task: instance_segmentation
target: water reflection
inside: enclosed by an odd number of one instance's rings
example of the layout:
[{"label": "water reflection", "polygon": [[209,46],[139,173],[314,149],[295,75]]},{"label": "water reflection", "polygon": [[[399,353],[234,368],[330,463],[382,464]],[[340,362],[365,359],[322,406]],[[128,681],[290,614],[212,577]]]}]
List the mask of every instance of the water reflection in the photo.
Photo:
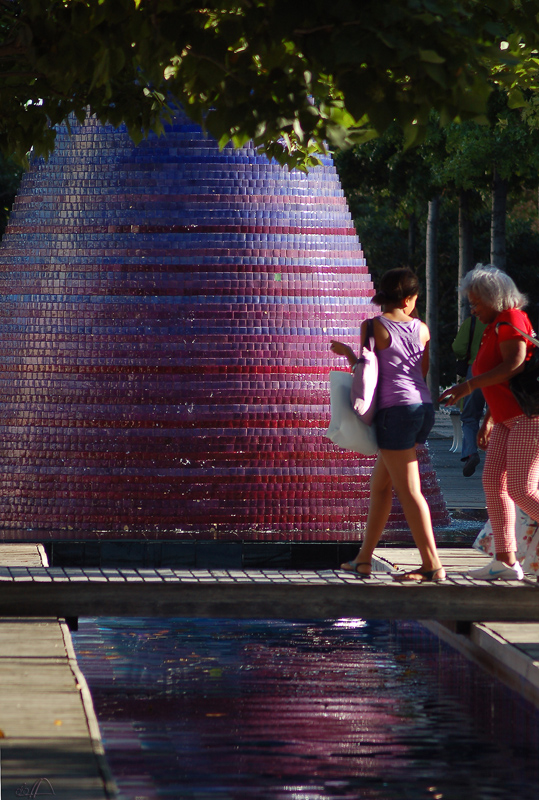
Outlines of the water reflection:
[{"label": "water reflection", "polygon": [[453,800],[536,799],[539,789],[538,739],[539,717],[536,710],[413,623],[394,624],[356,620],[316,622],[263,622],[259,621],[102,619],[82,621],[74,637],[79,661],[92,691],[109,761],[125,800],[164,798],[187,800],[269,798],[273,800],[312,800],[337,798],[375,800]]}]

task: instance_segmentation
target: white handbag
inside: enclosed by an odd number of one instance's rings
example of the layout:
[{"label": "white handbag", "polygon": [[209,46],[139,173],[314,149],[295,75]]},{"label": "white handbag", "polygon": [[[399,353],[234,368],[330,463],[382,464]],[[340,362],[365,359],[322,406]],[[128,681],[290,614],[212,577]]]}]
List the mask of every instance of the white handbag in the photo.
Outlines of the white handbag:
[{"label": "white handbag", "polygon": [[342,448],[360,453],[364,455],[375,455],[378,449],[375,427],[364,422],[353,409],[351,399],[351,391],[353,376],[349,372],[341,371],[330,371],[330,394],[331,416],[330,424],[325,434],[334,444]]}]

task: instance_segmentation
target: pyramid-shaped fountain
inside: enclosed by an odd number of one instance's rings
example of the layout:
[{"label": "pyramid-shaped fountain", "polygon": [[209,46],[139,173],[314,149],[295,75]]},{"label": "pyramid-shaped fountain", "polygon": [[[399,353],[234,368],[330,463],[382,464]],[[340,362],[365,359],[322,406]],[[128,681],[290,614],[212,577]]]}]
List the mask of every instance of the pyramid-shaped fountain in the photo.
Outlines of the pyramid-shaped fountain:
[{"label": "pyramid-shaped fountain", "polygon": [[[308,174],[288,171],[258,155],[252,146],[222,151],[186,118],[178,118],[162,138],[152,137],[135,147],[125,132],[90,121],[59,132],[56,150],[47,163],[37,162],[24,177],[0,251],[1,284],[0,329],[2,403],[0,407],[0,525],[6,530],[56,531],[56,537],[78,536],[317,541],[355,540],[367,517],[369,476],[374,460],[338,450],[323,435],[329,419],[328,372],[344,364],[329,353],[330,337],[357,343],[360,322],[377,311],[371,304],[372,283],[334,167],[329,159]],[[436,526],[449,521],[426,450],[421,455],[422,482]],[[401,509],[395,504],[389,526],[405,528]]]}]

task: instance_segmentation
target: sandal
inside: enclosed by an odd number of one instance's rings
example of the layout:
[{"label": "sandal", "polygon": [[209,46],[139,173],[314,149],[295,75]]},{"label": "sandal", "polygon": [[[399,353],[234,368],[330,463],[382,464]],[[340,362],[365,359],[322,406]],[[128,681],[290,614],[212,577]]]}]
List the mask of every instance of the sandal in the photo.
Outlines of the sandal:
[{"label": "sandal", "polygon": [[420,568],[404,573],[397,573],[393,574],[393,579],[397,581],[414,583],[431,582],[444,582],[447,578],[444,568],[440,567],[433,570],[425,570]]},{"label": "sandal", "polygon": [[341,565],[341,569],[348,572],[353,572],[358,577],[365,579],[371,579],[371,574],[369,573],[357,571],[359,566],[367,566],[371,567],[371,562],[358,562],[351,560]]}]

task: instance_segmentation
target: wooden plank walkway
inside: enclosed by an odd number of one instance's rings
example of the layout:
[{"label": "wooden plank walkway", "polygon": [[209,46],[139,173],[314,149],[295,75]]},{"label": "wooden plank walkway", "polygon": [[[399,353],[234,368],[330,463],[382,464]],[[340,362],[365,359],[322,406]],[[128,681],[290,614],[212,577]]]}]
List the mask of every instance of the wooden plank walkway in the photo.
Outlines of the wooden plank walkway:
[{"label": "wooden plank walkway", "polygon": [[[479,568],[490,561],[489,557],[470,547],[442,547],[440,551],[440,557],[449,575],[464,574],[471,569]],[[376,569],[386,571],[393,571],[397,569],[406,571],[419,567],[421,562],[418,550],[414,546],[408,547],[384,547],[377,550],[375,554]],[[484,584],[485,582],[475,582]]]},{"label": "wooden plank walkway", "polygon": [[[471,621],[539,621],[539,585],[535,580],[486,582],[472,580],[465,574],[462,559],[457,570],[451,569],[447,552],[448,580],[443,583],[421,584],[399,583],[382,567],[368,581],[343,571],[235,570],[72,568],[0,567],[0,616],[32,617],[39,613],[58,617],[99,616],[173,616],[196,617],[299,619],[360,617],[374,619],[433,619]],[[414,551],[400,550],[397,563],[410,567]],[[452,561],[458,560],[458,551],[453,551]],[[395,555],[384,550],[384,557]]]},{"label": "wooden plank walkway", "polygon": [[[18,618],[0,618],[0,710],[1,798],[52,795],[63,800],[100,800],[115,796],[115,789],[108,770],[88,688],[77,664],[67,624],[36,611],[34,617]],[[0,564],[30,570],[42,568],[43,551],[39,546],[14,544],[0,546]]]}]

